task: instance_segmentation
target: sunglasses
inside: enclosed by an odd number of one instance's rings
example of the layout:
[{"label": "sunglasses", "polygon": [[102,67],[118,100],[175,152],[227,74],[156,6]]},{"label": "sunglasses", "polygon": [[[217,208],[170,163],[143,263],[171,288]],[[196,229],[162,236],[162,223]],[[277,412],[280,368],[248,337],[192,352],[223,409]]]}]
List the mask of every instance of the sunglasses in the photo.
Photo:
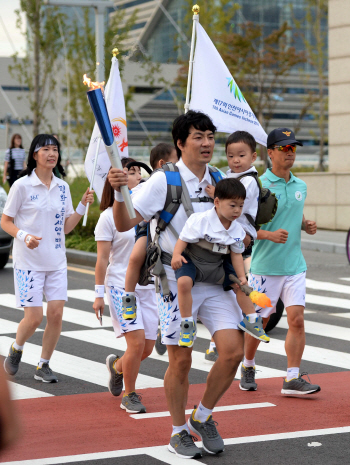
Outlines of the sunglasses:
[{"label": "sunglasses", "polygon": [[278,151],[281,151],[287,153],[290,149],[294,154],[296,151],[296,146],[294,145],[288,145],[284,146],[275,146],[274,149],[278,148]]}]

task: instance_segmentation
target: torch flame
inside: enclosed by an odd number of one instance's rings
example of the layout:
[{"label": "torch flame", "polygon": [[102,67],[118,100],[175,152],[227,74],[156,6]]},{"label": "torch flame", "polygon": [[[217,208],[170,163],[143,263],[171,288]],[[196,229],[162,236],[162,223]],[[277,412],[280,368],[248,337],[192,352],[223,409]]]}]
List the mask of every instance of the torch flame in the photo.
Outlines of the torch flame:
[{"label": "torch flame", "polygon": [[272,307],[271,302],[269,298],[266,294],[255,291],[253,291],[249,296],[252,302],[263,308],[268,307]]},{"label": "torch flame", "polygon": [[88,78],[86,74],[84,74],[83,79],[83,84],[88,86],[90,89],[94,89],[101,88],[103,91],[103,85],[104,87],[105,83],[104,81],[100,83],[101,82],[94,82],[89,78]]}]

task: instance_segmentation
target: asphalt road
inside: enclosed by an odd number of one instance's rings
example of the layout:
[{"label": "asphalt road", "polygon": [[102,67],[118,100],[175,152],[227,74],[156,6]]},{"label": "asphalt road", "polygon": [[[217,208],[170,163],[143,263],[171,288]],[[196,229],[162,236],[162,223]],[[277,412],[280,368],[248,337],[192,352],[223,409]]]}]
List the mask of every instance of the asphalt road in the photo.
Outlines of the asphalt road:
[{"label": "asphalt road", "polygon": [[[307,278],[306,345],[301,370],[309,373],[311,380],[321,385],[321,392],[306,399],[285,398],[279,395],[286,366],[283,344],[287,330],[286,317],[270,334],[272,341],[260,349],[256,357],[258,390],[251,393],[240,391],[236,380],[219,404],[223,410],[213,414],[226,444],[225,452],[218,457],[205,455],[199,462],[210,464],[258,464],[262,463],[287,464],[348,464],[348,447],[350,436],[350,421],[348,402],[348,388],[350,380],[350,268],[344,255],[304,251],[308,266]],[[0,457],[0,462],[41,464],[58,463],[111,464],[117,461],[119,465],[139,464],[184,463],[167,451],[166,446],[171,430],[170,417],[132,418],[119,408],[120,399],[111,397],[107,389],[106,356],[112,353],[122,354],[125,347],[122,339],[115,340],[107,309],[102,329],[94,316],[91,304],[94,282],[94,270],[72,267],[69,271],[69,300],[66,306],[61,337],[50,365],[59,377],[59,383],[47,385],[34,380],[33,373],[40,354],[42,331],[38,331],[27,343],[20,369],[14,380],[13,392],[24,427],[24,434],[15,448]],[[137,388],[149,413],[167,412],[162,383],[167,366],[167,356],[153,355],[142,363]],[[15,335],[16,325],[22,318],[22,311],[14,308],[13,271],[9,268],[0,271],[0,353],[4,355]],[[202,326],[194,347],[193,366],[190,375],[190,391],[188,409],[199,402],[210,366],[204,363],[204,354],[211,338]],[[231,411],[241,404],[241,410]]]}]

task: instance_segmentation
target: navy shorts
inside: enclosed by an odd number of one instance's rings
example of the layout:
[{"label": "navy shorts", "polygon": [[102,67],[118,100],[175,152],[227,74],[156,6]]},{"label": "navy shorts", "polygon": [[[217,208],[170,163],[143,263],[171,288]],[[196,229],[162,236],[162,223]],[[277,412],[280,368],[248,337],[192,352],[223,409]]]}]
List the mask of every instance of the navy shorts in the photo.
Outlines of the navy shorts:
[{"label": "navy shorts", "polygon": [[194,285],[196,276],[196,269],[195,265],[191,259],[185,254],[182,254],[187,261],[187,263],[183,263],[181,267],[179,269],[175,270],[175,276],[177,280],[181,277],[183,276],[187,276],[191,278],[193,282],[193,286]]},{"label": "navy shorts", "polygon": [[147,237],[148,235],[149,227],[149,223],[146,224],[141,226],[139,225],[135,226],[135,243],[139,238],[143,237]]}]

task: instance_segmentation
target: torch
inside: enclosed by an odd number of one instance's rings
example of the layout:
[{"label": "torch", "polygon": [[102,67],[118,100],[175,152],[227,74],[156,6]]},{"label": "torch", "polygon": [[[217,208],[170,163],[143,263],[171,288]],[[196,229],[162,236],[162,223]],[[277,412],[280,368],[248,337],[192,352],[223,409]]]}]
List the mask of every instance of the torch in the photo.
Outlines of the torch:
[{"label": "torch", "polygon": [[[93,112],[109,157],[111,164],[113,168],[123,169],[116,142],[115,142],[113,133],[108,114],[106,105],[102,91],[101,85],[95,85],[98,83],[93,83],[84,75],[84,83],[91,84],[93,88],[87,92],[87,97]],[[136,217],[128,187],[122,185],[120,189],[129,215],[130,219],[136,218]]]},{"label": "torch", "polygon": [[251,287],[247,285],[241,285],[239,280],[235,275],[231,274],[229,276],[230,280],[234,282],[236,284],[238,284],[243,293],[247,295],[251,300],[252,302],[260,307],[264,308],[267,307],[272,307],[271,302],[269,298],[266,294],[256,291]]}]

